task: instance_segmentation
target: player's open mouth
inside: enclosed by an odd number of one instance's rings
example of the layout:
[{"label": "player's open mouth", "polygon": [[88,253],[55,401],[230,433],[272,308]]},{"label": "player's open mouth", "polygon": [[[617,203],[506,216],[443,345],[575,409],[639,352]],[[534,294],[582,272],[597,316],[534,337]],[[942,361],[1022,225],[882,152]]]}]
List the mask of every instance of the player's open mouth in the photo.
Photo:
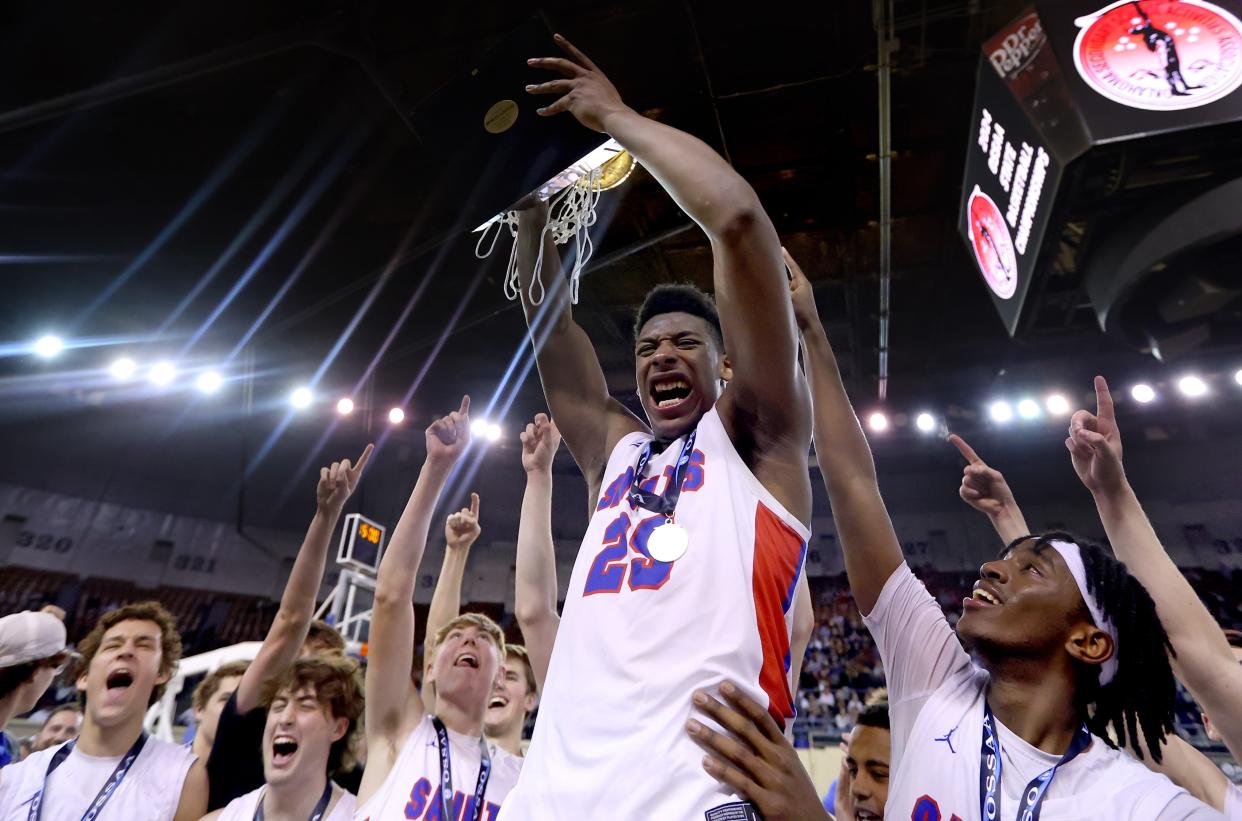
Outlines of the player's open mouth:
[{"label": "player's open mouth", "polygon": [[854,814],[856,821],[882,821],[882,815],[860,808],[855,808],[855,812]]},{"label": "player's open mouth", "polygon": [[134,674],[127,668],[117,668],[108,674],[105,683],[107,691],[122,690],[131,686],[134,681]]},{"label": "player's open mouth", "polygon": [[283,734],[278,734],[273,738],[272,747],[272,762],[274,766],[282,766],[287,764],[292,760],[298,749],[298,742],[293,737]]},{"label": "player's open mouth", "polygon": [[966,598],[963,603],[963,607],[977,608],[1002,607],[1004,603],[998,590],[990,584],[982,581],[977,582],[970,597]]},{"label": "player's open mouth", "polygon": [[670,374],[651,378],[649,394],[656,407],[664,412],[677,408],[689,399],[693,393],[693,389],[688,380],[677,374]]},{"label": "player's open mouth", "polygon": [[502,709],[508,706],[509,702],[508,700],[502,696],[493,696],[489,701],[487,705],[488,709]]},{"label": "player's open mouth", "polygon": [[458,656],[454,662],[454,667],[468,667],[474,669],[479,669],[479,663],[478,657],[470,653],[463,653]]}]

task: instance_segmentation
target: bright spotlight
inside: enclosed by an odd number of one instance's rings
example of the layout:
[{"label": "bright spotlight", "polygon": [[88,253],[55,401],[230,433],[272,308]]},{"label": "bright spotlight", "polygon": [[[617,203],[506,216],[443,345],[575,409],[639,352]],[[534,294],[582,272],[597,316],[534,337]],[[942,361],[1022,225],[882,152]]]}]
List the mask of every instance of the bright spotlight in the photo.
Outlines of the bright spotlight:
[{"label": "bright spotlight", "polygon": [[137,370],[137,363],[132,359],[125,356],[114,361],[110,366],[109,370],[111,375],[115,378],[121,380],[127,380],[133,377]]},{"label": "bright spotlight", "polygon": [[154,384],[162,386],[171,383],[175,377],[177,372],[175,367],[171,362],[165,361],[161,361],[152,365],[148,372],[148,379]]},{"label": "bright spotlight", "polygon": [[404,421],[405,415],[404,410],[398,407],[394,407],[389,411],[388,416],[389,422],[395,425],[399,424]]},{"label": "bright spotlight", "polygon": [[310,406],[313,401],[313,395],[311,391],[308,387],[303,386],[298,388],[293,391],[290,397],[290,401],[294,408],[299,409],[304,409]]},{"label": "bright spotlight", "polygon": [[1054,416],[1062,416],[1070,412],[1070,406],[1067,398],[1060,394],[1052,394],[1046,397],[1045,404],[1047,411]]},{"label": "bright spotlight", "polygon": [[353,411],[355,406],[353,400],[348,397],[343,397],[337,402],[336,409],[339,415],[349,415]]},{"label": "bright spotlight", "polygon": [[1029,420],[1038,418],[1041,412],[1039,404],[1034,399],[1028,398],[1021,399],[1017,406],[1017,410],[1018,414],[1021,418]]},{"label": "bright spotlight", "polygon": [[1140,403],[1146,404],[1152,401],[1156,398],[1156,394],[1153,388],[1149,385],[1145,383],[1141,383],[1134,385],[1131,389],[1131,395],[1134,400]]},{"label": "bright spotlight", "polygon": [[502,431],[498,424],[492,423],[486,425],[485,434],[486,438],[491,442],[495,442],[499,441],[502,435]]},{"label": "bright spotlight", "polygon": [[470,430],[473,436],[478,437],[486,436],[488,431],[488,423],[482,419],[476,419],[471,422]]},{"label": "bright spotlight", "polygon": [[1234,377],[1235,382],[1242,386],[1242,369],[1235,372]]},{"label": "bright spotlight", "polygon": [[1178,387],[1182,394],[1190,398],[1196,398],[1204,396],[1208,391],[1208,387],[1204,380],[1197,376],[1193,375],[1187,375],[1178,380]]},{"label": "bright spotlight", "polygon": [[34,352],[42,358],[49,359],[60,353],[64,349],[64,344],[61,338],[53,335],[45,335],[36,340],[33,346]]},{"label": "bright spotlight", "polygon": [[885,414],[877,411],[871,414],[868,418],[868,425],[871,430],[878,433],[885,431],[889,425],[889,420]]},{"label": "bright spotlight", "polygon": [[196,386],[201,393],[208,394],[212,394],[219,390],[223,382],[223,378],[220,373],[213,371],[206,371],[199,375],[196,381]]},{"label": "bright spotlight", "polygon": [[1007,423],[1013,419],[1014,412],[1012,407],[1007,401],[996,401],[991,404],[989,408],[989,415],[994,422],[1001,423]]},{"label": "bright spotlight", "polygon": [[929,433],[934,431],[936,427],[936,421],[934,416],[928,412],[918,413],[916,420],[916,427],[921,431],[925,433]]}]

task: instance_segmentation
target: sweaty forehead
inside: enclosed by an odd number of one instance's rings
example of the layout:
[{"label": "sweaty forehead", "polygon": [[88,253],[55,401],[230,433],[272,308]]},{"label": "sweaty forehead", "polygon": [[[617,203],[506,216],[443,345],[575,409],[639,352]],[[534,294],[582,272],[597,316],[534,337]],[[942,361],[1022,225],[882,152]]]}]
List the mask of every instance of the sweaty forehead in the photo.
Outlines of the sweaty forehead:
[{"label": "sweaty forehead", "polygon": [[1038,543],[1033,539],[1029,539],[1013,547],[1002,551],[1001,558],[1005,559],[1038,561],[1053,569],[1058,576],[1068,574],[1069,570],[1058,550],[1046,543]]},{"label": "sweaty forehead", "polygon": [[636,341],[650,340],[687,334],[694,334],[708,338],[714,338],[713,329],[709,322],[701,317],[683,311],[676,311],[665,313],[657,314],[649,318],[639,330]]}]

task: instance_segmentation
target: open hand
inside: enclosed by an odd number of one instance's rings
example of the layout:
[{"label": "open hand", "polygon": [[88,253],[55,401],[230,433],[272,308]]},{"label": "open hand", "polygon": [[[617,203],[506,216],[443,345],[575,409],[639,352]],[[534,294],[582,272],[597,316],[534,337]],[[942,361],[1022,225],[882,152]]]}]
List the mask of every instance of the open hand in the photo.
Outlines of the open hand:
[{"label": "open hand", "polygon": [[628,109],[613,84],[589,58],[558,33],[554,38],[558,46],[568,55],[569,59],[557,57],[533,58],[527,61],[532,67],[557,71],[563,78],[525,87],[529,93],[543,95],[561,95],[556,101],[537,111],[542,116],[550,116],[568,111],[585,126],[597,132],[606,132],[604,122],[608,115]]},{"label": "open hand", "polygon": [[538,413],[520,434],[522,449],[522,464],[527,473],[550,473],[553,460],[561,441],[561,434],[553,421],[545,413]]},{"label": "open hand", "polygon": [[765,821],[811,821],[829,818],[807,770],[794,749],[765,709],[744,694],[731,681],[721,684],[721,693],[729,704],[722,704],[703,691],[695,692],[694,705],[728,731],[730,735],[719,734],[693,718],[686,725],[687,731],[708,753],[703,762],[704,769],[714,778],[754,805]]},{"label": "open hand", "polygon": [[1070,453],[1073,466],[1081,481],[1093,494],[1106,493],[1119,489],[1125,484],[1125,474],[1122,462],[1122,445],[1116,421],[1112,397],[1104,377],[1096,375],[1094,382],[1097,404],[1096,414],[1092,414],[1086,410],[1078,410],[1071,417],[1068,438],[1064,441]]},{"label": "open hand", "polygon": [[446,521],[445,534],[447,545],[450,550],[459,549],[468,549],[477,539],[482,531],[479,522],[479,497],[478,493],[471,492],[471,505],[449,515]]},{"label": "open hand", "polygon": [[356,465],[352,465],[349,459],[334,463],[329,467],[322,467],[316,491],[317,506],[322,510],[339,514],[345,503],[357,487],[362,473],[371,456],[374,448],[373,444],[368,444],[358,459]]},{"label": "open hand", "polygon": [[790,274],[789,284],[794,314],[799,330],[803,331],[819,322],[817,308],[812,287],[801,268],[784,247],[782,247],[782,255],[786,266]]},{"label": "open hand", "polygon": [[462,400],[460,408],[437,420],[427,428],[425,433],[428,461],[454,463],[462,454],[470,442],[470,420],[469,416],[470,398],[467,394]]}]

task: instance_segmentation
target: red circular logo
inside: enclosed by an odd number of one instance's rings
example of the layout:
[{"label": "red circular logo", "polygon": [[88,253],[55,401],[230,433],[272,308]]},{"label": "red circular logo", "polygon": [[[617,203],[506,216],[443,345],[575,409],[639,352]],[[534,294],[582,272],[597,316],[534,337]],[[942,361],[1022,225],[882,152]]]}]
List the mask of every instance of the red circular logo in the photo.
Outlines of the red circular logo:
[{"label": "red circular logo", "polygon": [[1091,88],[1108,99],[1130,107],[1155,111],[1176,111],[1201,106],[1227,96],[1242,84],[1242,22],[1224,9],[1203,0],[1141,0],[1137,2],[1117,2],[1076,20],[1079,30],[1073,52],[1076,69]]},{"label": "red circular logo", "polygon": [[993,292],[1002,299],[1009,299],[1014,295],[1017,285],[1017,261],[1013,243],[1002,214],[993,200],[976,186],[968,202],[967,212],[972,245],[977,263],[986,282]]}]

